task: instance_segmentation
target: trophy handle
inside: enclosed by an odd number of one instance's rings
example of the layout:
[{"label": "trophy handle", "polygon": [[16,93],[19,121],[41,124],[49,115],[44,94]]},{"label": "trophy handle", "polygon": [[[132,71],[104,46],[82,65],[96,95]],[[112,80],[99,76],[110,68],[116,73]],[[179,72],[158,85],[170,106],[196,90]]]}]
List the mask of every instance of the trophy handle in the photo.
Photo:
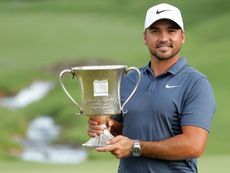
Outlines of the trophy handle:
[{"label": "trophy handle", "polygon": [[77,101],[74,100],[67,90],[64,84],[62,79],[65,73],[71,73],[73,76],[74,79],[74,72],[71,70],[68,69],[64,70],[60,73],[59,78],[59,79],[61,86],[65,93],[74,104],[79,108],[80,112],[81,115],[83,113],[83,109],[82,108],[77,102]]},{"label": "trophy handle", "polygon": [[135,67],[128,67],[126,70],[126,72],[133,70],[135,70],[136,71],[138,75],[138,79],[136,84],[133,90],[129,96],[126,100],[121,107],[122,114],[123,112],[124,114],[128,112],[126,110],[124,113],[123,109],[124,107],[130,99],[134,94],[136,91],[140,83],[141,78],[141,74],[139,69]]}]

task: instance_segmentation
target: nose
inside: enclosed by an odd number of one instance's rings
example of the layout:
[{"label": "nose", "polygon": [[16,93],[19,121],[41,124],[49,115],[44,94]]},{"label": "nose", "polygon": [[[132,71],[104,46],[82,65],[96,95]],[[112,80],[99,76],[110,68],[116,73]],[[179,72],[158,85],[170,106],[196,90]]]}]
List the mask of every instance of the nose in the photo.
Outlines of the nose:
[{"label": "nose", "polygon": [[169,40],[169,34],[167,32],[163,31],[160,33],[159,39],[160,41],[165,42]]}]

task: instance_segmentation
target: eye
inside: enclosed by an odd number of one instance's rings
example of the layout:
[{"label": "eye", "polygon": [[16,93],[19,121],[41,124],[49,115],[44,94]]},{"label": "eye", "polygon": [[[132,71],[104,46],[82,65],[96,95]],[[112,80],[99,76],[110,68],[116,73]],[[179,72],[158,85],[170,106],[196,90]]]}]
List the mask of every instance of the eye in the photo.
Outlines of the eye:
[{"label": "eye", "polygon": [[150,33],[158,33],[160,31],[157,29],[150,29],[150,31],[149,29]]},{"label": "eye", "polygon": [[168,32],[173,33],[174,33],[178,30],[172,28],[168,30]]}]

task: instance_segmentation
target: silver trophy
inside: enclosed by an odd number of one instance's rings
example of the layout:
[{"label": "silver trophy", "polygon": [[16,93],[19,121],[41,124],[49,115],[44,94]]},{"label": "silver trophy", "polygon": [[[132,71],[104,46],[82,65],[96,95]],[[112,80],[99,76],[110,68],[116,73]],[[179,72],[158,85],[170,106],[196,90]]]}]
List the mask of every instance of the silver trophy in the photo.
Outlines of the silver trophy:
[{"label": "silver trophy", "polygon": [[[137,89],[140,83],[141,75],[139,69],[135,67],[129,67],[125,65],[102,65],[100,66],[82,66],[64,70],[60,73],[59,77],[61,85],[65,93],[70,99],[80,110],[79,114],[87,116],[97,116],[97,118],[104,128],[103,134],[102,134],[90,139],[90,140],[81,146],[88,148],[93,148],[101,146],[105,146],[107,141],[113,137],[113,136],[109,131],[106,126],[107,121],[109,116],[124,113],[124,107],[133,95]],[[134,70],[137,72],[138,76],[137,82],[133,90],[129,96],[123,104],[121,104],[120,93],[121,79],[122,81],[123,76],[127,74],[130,70]],[[80,104],[70,95],[65,86],[62,79],[65,73],[71,73],[72,77],[78,80],[80,85],[81,97]]]}]

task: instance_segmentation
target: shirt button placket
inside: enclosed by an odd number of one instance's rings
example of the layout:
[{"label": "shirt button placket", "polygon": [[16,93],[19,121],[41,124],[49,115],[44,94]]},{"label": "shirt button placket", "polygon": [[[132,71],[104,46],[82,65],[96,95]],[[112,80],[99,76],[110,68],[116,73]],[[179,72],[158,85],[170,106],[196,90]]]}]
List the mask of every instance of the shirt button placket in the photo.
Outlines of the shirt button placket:
[{"label": "shirt button placket", "polygon": [[149,87],[149,91],[152,92],[155,90],[157,82],[157,78],[154,77],[152,80],[152,82],[151,82]]}]

